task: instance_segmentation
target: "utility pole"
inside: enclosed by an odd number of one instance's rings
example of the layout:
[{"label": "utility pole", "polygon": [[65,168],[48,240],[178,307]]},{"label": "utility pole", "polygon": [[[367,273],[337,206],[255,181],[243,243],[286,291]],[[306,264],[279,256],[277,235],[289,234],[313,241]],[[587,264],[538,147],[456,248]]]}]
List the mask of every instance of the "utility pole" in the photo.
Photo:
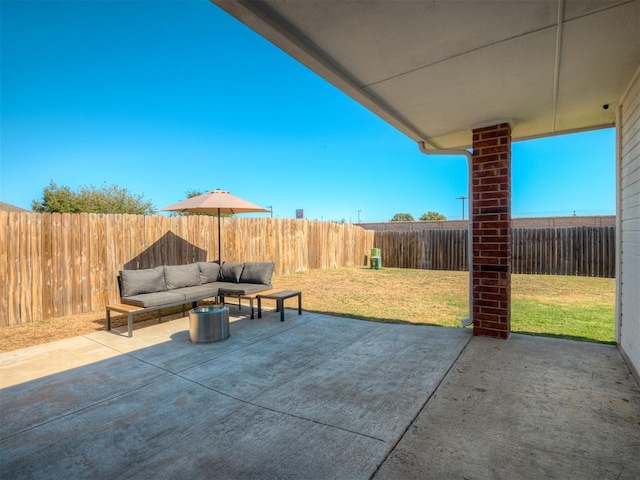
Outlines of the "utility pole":
[{"label": "utility pole", "polygon": [[465,196],[461,196],[456,198],[456,199],[462,200],[462,218],[464,221],[465,217],[465,209],[464,204],[465,206],[465,200],[469,197]]},{"label": "utility pole", "polygon": [[267,206],[267,207],[270,211],[270,217],[273,218],[273,206]]},{"label": "utility pole", "polygon": [[358,216],[358,223],[360,223],[360,214],[361,210],[357,210]]}]

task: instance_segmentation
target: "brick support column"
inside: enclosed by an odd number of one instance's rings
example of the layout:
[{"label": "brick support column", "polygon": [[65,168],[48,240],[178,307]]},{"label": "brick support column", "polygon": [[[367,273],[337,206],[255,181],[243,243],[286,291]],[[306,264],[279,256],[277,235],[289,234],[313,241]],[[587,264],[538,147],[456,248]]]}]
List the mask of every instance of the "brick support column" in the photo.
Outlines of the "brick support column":
[{"label": "brick support column", "polygon": [[506,339],[510,332],[511,264],[511,129],[508,123],[473,129],[472,182],[472,218],[473,226],[472,251],[473,320],[474,334]]}]

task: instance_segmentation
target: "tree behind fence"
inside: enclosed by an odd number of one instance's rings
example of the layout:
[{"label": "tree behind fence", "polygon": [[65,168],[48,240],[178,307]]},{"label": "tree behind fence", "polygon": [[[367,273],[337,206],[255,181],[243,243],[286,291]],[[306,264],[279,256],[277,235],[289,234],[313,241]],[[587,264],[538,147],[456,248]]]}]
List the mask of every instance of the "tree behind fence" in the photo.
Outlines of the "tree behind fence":
[{"label": "tree behind fence", "polygon": [[[517,228],[512,230],[512,273],[570,275],[605,277],[615,278],[615,227],[572,227],[539,229]],[[467,229],[463,230],[429,230],[402,232],[376,232],[375,244],[381,251],[383,264],[389,267],[444,270],[468,270]]]},{"label": "tree behind fence", "polygon": [[[119,301],[117,275],[120,270],[216,260],[218,251],[217,218],[209,216],[178,216],[174,217],[129,215],[81,214],[43,214],[0,211],[0,326],[20,324],[51,318],[100,310],[107,304]],[[374,233],[353,225],[303,220],[262,218],[230,218],[221,218],[222,238],[222,260],[234,262],[257,261],[274,261],[276,274],[290,273],[307,270],[362,265],[373,244]]]}]

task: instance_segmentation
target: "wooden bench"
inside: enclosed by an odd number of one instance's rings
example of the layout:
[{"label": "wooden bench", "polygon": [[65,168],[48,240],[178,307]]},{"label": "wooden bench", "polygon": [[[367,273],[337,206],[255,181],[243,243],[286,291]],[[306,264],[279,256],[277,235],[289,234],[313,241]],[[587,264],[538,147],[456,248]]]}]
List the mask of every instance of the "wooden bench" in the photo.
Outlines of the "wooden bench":
[{"label": "wooden bench", "polygon": [[127,315],[128,325],[128,336],[132,338],[133,330],[133,316],[139,314],[158,310],[158,318],[161,323],[161,309],[182,305],[183,309],[183,315],[185,312],[185,306],[187,303],[191,303],[193,308],[196,308],[198,302],[186,302],[182,301],[178,302],[149,307],[143,307],[127,304],[118,303],[112,304],[106,306],[106,329],[107,331],[111,330],[111,311]]},{"label": "wooden bench", "polygon": [[276,311],[280,311],[280,320],[284,322],[284,308],[283,304],[285,299],[296,297],[298,297],[298,314],[302,315],[302,306],[301,291],[285,290],[283,291],[276,291],[272,293],[260,293],[256,295],[258,302],[258,318],[262,318],[262,305],[261,303],[262,299],[271,299],[276,300]]}]

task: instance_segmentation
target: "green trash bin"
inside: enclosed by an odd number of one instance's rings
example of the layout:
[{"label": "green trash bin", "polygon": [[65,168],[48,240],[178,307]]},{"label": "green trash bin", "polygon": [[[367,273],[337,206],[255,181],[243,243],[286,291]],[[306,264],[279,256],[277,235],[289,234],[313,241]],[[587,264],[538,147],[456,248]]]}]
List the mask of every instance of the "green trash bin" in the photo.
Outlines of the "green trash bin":
[{"label": "green trash bin", "polygon": [[372,248],[371,250],[370,261],[370,268],[373,269],[382,269],[381,250],[380,248]]}]

